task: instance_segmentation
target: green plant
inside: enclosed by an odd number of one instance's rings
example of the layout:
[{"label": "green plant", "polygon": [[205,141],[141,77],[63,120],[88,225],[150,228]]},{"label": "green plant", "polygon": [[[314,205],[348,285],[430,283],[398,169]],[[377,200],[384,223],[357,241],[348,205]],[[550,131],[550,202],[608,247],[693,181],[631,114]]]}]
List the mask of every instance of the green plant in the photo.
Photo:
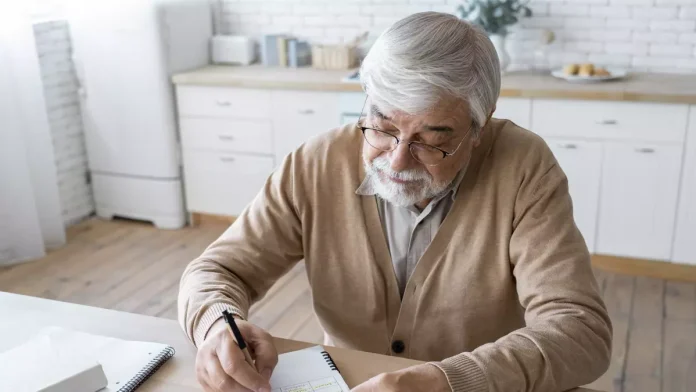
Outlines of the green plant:
[{"label": "green plant", "polygon": [[465,0],[464,4],[459,5],[457,9],[461,18],[482,27],[487,33],[500,35],[504,36],[508,34],[508,27],[517,23],[519,16],[528,17],[532,16],[532,11],[527,5],[530,0]]}]

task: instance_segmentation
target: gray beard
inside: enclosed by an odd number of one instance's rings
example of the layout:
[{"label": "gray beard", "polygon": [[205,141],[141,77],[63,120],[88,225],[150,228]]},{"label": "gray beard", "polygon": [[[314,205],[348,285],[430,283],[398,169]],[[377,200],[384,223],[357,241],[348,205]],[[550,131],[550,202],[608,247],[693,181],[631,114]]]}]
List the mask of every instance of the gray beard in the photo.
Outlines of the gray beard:
[{"label": "gray beard", "polygon": [[432,185],[432,183],[427,183],[422,186],[414,190],[400,184],[394,183],[385,183],[379,179],[378,171],[367,165],[365,167],[371,188],[378,197],[388,202],[401,207],[408,207],[414,205],[423,200],[436,198],[449,191],[453,180],[449,183],[444,185]]}]

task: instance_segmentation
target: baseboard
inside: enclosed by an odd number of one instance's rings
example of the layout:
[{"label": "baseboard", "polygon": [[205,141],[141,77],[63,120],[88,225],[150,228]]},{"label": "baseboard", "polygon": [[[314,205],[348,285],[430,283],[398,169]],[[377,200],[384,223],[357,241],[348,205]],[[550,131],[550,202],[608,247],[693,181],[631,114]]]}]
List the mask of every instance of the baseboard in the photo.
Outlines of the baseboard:
[{"label": "baseboard", "polygon": [[191,226],[198,226],[206,224],[231,224],[236,220],[236,216],[229,216],[219,215],[200,213],[191,213]]},{"label": "baseboard", "polygon": [[680,264],[665,261],[640,259],[602,255],[592,255],[592,265],[599,269],[611,272],[629,275],[650,277],[662,279],[696,282],[696,265]]}]

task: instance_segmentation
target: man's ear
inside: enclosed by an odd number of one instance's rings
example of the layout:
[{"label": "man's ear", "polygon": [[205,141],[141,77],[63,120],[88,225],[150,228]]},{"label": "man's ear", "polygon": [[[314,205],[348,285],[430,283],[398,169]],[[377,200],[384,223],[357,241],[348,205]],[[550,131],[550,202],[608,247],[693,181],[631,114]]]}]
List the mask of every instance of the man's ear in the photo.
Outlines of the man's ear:
[{"label": "man's ear", "polygon": [[474,141],[473,147],[475,148],[479,146],[481,141],[481,137],[491,119],[493,114],[495,110],[495,106],[493,110],[489,115],[488,115],[485,122],[481,128],[476,133],[476,138]]},{"label": "man's ear", "polygon": [[480,135],[478,135],[480,138],[481,132],[482,134],[490,121],[494,112],[495,112],[495,106],[493,110],[489,115],[488,115],[485,122],[478,133]]},{"label": "man's ear", "polygon": [[491,119],[496,109],[496,107],[495,105],[493,109],[487,117],[486,122],[484,125],[484,127],[486,126]]}]

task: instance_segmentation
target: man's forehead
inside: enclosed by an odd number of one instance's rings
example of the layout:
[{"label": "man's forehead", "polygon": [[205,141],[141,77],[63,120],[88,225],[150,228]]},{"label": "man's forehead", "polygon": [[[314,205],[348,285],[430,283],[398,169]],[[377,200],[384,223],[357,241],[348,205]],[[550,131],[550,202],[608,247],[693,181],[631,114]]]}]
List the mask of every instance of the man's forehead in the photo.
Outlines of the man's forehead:
[{"label": "man's forehead", "polygon": [[441,99],[437,103],[426,110],[418,113],[412,114],[396,109],[392,109],[385,105],[381,105],[377,102],[368,100],[368,113],[375,117],[387,120],[402,120],[415,121],[438,122],[448,121],[463,122],[470,122],[470,117],[468,104],[462,100],[450,99]]}]

